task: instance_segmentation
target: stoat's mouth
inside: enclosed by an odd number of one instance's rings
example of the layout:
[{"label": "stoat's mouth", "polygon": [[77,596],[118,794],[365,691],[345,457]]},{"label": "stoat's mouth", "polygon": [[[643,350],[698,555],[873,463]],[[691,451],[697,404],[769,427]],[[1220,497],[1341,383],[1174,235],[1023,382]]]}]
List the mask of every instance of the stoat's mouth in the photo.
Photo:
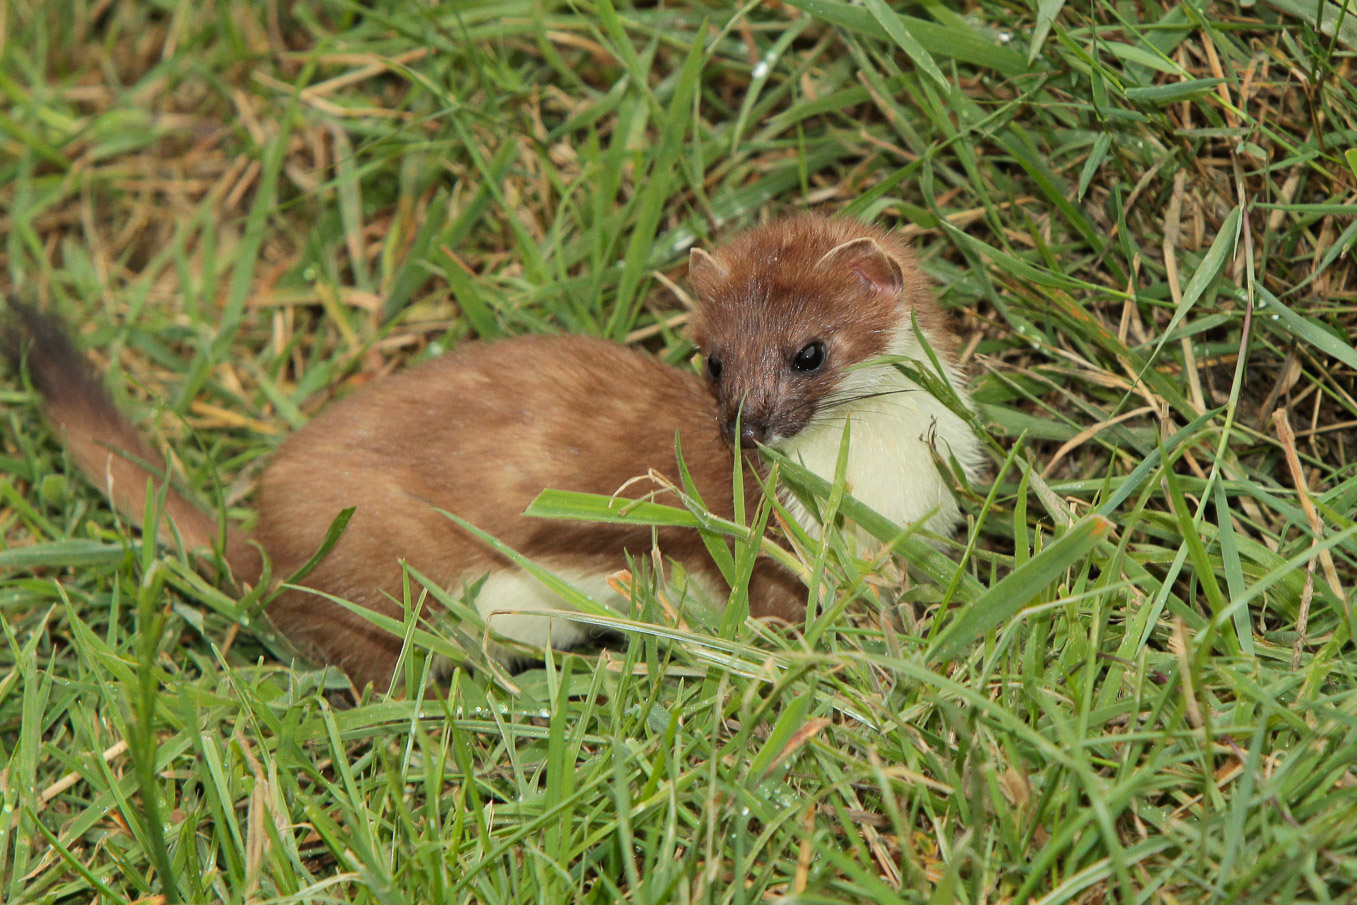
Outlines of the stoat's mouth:
[{"label": "stoat's mouth", "polygon": [[750,450],[762,447],[770,447],[780,451],[786,446],[805,434],[812,425],[814,420],[807,420],[799,423],[788,425],[750,421],[740,422],[740,437],[735,436],[736,424],[732,421],[721,421],[720,428],[723,439],[733,448],[737,447]]},{"label": "stoat's mouth", "polygon": [[813,418],[790,425],[783,425],[770,431],[763,445],[773,448],[781,452],[805,437],[815,429],[815,422]]}]

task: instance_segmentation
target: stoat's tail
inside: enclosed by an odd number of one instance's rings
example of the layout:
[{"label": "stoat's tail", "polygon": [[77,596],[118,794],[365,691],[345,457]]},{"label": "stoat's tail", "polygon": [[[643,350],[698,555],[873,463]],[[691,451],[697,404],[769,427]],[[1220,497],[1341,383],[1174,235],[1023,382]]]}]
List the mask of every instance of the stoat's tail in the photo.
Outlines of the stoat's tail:
[{"label": "stoat's tail", "polygon": [[[60,319],[11,300],[2,343],[5,353],[17,362],[23,361],[33,384],[42,396],[44,414],[63,442],[70,457],[89,480],[102,489],[122,516],[140,528],[145,517],[149,479],[158,495],[168,479],[164,460],[127,422],[85,359],[78,353]],[[159,540],[169,546],[181,541],[186,550],[211,551],[217,544],[219,535],[217,521],[171,486],[165,488],[158,529]],[[259,556],[243,537],[227,530],[223,555],[237,581],[256,582],[259,575]]]}]

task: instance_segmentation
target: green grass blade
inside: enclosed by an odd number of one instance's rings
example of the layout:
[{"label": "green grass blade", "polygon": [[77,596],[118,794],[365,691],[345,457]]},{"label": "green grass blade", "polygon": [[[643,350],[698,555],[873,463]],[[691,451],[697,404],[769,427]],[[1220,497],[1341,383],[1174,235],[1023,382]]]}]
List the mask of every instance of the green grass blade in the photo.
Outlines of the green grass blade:
[{"label": "green grass blade", "polygon": [[935,639],[928,653],[930,661],[945,660],[955,656],[965,647],[1015,616],[1063,573],[1088,554],[1098,542],[1106,538],[1114,525],[1103,517],[1094,515],[1080,520],[1053,542],[967,605]]}]

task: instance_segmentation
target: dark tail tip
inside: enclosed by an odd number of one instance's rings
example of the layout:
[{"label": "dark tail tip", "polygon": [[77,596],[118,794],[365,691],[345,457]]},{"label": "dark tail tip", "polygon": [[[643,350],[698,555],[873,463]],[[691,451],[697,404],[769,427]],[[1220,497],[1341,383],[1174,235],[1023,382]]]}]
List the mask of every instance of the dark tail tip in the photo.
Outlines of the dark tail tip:
[{"label": "dark tail tip", "polygon": [[36,313],[32,307],[9,298],[5,310],[0,311],[0,355],[10,362],[16,369],[20,367],[28,330],[27,324],[30,313]]},{"label": "dark tail tip", "polygon": [[10,299],[0,327],[0,351],[17,368],[25,368],[32,383],[49,404],[102,402],[108,396],[89,364],[76,348],[65,322],[56,315],[42,311],[29,304]]}]

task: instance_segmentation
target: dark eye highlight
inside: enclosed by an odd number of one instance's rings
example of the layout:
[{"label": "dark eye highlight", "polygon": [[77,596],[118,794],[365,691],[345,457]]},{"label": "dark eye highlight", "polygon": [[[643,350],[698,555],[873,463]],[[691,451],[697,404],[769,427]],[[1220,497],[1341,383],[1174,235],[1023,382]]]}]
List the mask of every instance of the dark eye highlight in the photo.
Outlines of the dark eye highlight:
[{"label": "dark eye highlight", "polygon": [[709,378],[713,381],[719,380],[722,374],[723,366],[721,359],[717,354],[713,353],[708,356],[707,363],[707,373]]},{"label": "dark eye highlight", "polygon": [[809,373],[817,370],[823,365],[826,358],[826,350],[824,344],[818,340],[808,344],[799,351],[792,360],[792,370],[802,373]]}]

